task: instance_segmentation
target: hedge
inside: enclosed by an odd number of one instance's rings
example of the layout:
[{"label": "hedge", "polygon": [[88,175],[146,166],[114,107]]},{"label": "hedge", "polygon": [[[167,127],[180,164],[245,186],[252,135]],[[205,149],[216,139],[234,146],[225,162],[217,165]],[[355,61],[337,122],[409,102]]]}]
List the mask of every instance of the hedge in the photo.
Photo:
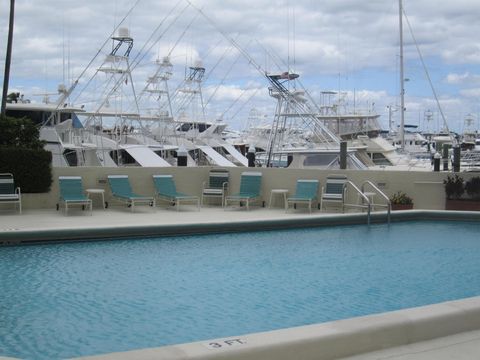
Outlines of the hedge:
[{"label": "hedge", "polygon": [[6,116],[8,117],[0,117],[0,146],[10,148],[8,147],[37,149],[42,149],[45,142],[40,140],[39,135],[40,128],[32,122],[32,120],[25,117],[21,118],[16,118]]},{"label": "hedge", "polygon": [[52,182],[52,175],[51,166],[52,156],[51,152],[41,149],[16,148],[6,147],[0,147],[0,173],[11,173],[14,175],[15,185],[21,188],[22,193],[36,193],[49,192]]}]

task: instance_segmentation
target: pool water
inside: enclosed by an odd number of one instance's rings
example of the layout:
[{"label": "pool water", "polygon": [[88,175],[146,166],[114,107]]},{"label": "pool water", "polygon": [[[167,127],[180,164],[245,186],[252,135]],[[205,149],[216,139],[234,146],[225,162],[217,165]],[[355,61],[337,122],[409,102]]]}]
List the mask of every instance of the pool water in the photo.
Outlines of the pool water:
[{"label": "pool water", "polygon": [[148,239],[141,239],[10,247],[0,247],[0,355],[40,359],[52,359],[121,351],[201,340],[317,323],[480,295],[480,237],[480,224],[472,222],[408,222],[389,225],[351,226]]}]

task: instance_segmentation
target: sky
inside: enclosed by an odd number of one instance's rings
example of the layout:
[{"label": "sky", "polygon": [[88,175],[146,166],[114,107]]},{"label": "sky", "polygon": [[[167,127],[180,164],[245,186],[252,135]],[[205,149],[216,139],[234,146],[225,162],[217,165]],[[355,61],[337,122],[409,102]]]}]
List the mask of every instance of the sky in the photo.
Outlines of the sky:
[{"label": "sky", "polygon": [[[156,72],[155,60],[168,55],[173,66],[169,84],[174,114],[201,112],[199,95],[186,109],[181,100],[185,92],[174,95],[176,90],[185,88],[184,79],[192,65],[206,68],[201,88],[206,119],[223,119],[233,128],[242,129],[257,121],[271,121],[275,110],[275,100],[268,95],[268,84],[263,73],[293,72],[300,74],[300,82],[289,86],[304,87],[318,105],[340,101],[344,109],[375,112],[381,115],[380,122],[386,130],[389,125],[388,106],[392,109],[393,126],[399,125],[399,29],[398,0],[242,0],[140,0],[135,7],[135,1],[16,0],[13,52],[9,90],[21,93],[33,102],[41,102],[47,93],[50,101],[55,101],[58,84],[63,83],[68,89],[76,79],[80,79],[70,98],[70,103],[94,110],[101,106],[121,106],[123,110],[145,113],[153,112],[166,106],[166,97],[141,96],[135,103],[133,93],[140,95],[146,84],[146,79]],[[424,130],[437,131],[444,125],[435,98],[435,92],[450,129],[461,133],[467,128],[466,118],[471,119],[470,127],[480,129],[480,43],[477,38],[480,31],[480,0],[439,1],[429,0],[404,0],[404,47],[405,123],[417,125]],[[131,79],[123,79],[114,101],[111,89],[118,79],[96,69],[106,66],[104,60],[112,49],[111,35],[116,27],[127,27],[134,42],[130,55]],[[9,0],[0,0],[0,70],[3,75],[8,25]],[[322,91],[335,91],[338,96],[322,95]],[[425,64],[425,72],[416,44]],[[123,44],[119,52],[123,54],[126,49]],[[434,90],[427,79],[427,70]],[[106,94],[110,94],[110,101],[106,101]]]}]

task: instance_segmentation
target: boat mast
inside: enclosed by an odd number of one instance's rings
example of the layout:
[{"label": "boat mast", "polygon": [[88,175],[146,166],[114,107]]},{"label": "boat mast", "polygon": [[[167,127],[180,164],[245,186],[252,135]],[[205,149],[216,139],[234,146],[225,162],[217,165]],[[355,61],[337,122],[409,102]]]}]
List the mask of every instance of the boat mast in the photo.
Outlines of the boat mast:
[{"label": "boat mast", "polygon": [[399,37],[400,45],[400,94],[401,104],[400,102],[401,109],[400,116],[401,114],[400,129],[399,128],[400,133],[401,149],[404,150],[405,146],[404,125],[404,121],[405,103],[404,96],[405,92],[404,85],[404,66],[403,43],[403,11],[402,0],[399,0],[399,33],[400,39]]}]

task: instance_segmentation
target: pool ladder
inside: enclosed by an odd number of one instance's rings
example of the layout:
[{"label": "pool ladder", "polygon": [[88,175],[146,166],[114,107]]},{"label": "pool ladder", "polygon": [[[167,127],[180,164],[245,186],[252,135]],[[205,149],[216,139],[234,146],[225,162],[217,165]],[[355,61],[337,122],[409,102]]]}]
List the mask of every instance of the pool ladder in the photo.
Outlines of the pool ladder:
[{"label": "pool ladder", "polygon": [[[371,221],[371,215],[372,205],[375,207],[385,207],[387,210],[387,220],[389,224],[391,220],[391,202],[388,196],[383,192],[372,182],[367,180],[363,182],[361,188],[360,188],[348,179],[346,183],[354,189],[358,195],[361,200],[362,198],[362,204],[350,204],[350,206],[363,208],[367,209],[367,224],[369,225]],[[384,204],[373,204],[369,195],[378,195],[383,198],[387,202]],[[370,190],[370,192],[365,192],[366,188]]]}]

